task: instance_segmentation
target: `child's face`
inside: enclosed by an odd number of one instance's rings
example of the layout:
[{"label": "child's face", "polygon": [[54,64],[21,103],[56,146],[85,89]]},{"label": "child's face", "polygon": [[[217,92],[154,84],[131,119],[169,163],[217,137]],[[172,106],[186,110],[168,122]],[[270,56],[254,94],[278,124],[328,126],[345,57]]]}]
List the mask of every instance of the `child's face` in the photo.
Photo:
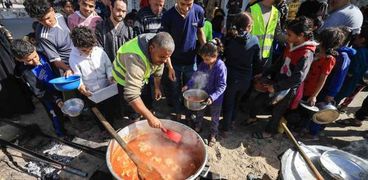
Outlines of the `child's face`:
[{"label": "child's face", "polygon": [[304,38],[295,34],[293,31],[287,30],[286,38],[288,43],[291,44],[300,44],[301,42]]},{"label": "child's face", "polygon": [[39,64],[40,64],[40,60],[38,55],[36,51],[33,51],[32,53],[26,56],[21,59],[18,60],[20,60],[26,64],[27,65],[35,66]]},{"label": "child's face", "polygon": [[78,48],[78,49],[82,55],[88,56],[91,55],[93,47],[89,47],[91,48]]},{"label": "child's face", "polygon": [[208,65],[211,65],[215,63],[217,59],[217,55],[211,56],[205,55],[200,56],[202,57],[204,63]]},{"label": "child's face", "polygon": [[38,22],[44,26],[51,28],[52,27],[56,24],[55,12],[53,8],[50,8],[48,13],[43,16],[42,18],[38,19]]},{"label": "child's face", "polygon": [[95,1],[93,0],[79,0],[80,9],[80,13],[84,16],[87,17],[93,13],[95,9]]},{"label": "child's face", "polygon": [[63,12],[64,12],[68,15],[70,15],[74,13],[73,5],[69,2],[67,2],[63,8]]}]

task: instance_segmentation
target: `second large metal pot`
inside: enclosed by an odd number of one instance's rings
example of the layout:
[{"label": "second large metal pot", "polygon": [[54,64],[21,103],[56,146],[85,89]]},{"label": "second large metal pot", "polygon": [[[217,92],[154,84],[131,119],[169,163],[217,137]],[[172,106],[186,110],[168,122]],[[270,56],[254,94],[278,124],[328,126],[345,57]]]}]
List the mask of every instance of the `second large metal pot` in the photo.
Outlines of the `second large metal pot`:
[{"label": "second large metal pot", "polygon": [[184,106],[190,110],[195,111],[203,110],[207,105],[206,100],[207,100],[209,96],[204,90],[198,89],[188,89],[190,90],[186,90],[183,94],[184,100]]}]

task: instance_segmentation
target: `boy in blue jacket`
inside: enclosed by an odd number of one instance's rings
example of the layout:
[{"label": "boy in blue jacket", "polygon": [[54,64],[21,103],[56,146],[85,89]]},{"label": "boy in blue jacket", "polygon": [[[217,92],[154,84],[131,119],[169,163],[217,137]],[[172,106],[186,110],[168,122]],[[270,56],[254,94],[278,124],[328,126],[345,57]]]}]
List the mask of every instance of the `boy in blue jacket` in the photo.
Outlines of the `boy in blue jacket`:
[{"label": "boy in blue jacket", "polygon": [[12,42],[11,49],[13,54],[15,58],[18,62],[16,67],[15,74],[22,77],[26,82],[30,89],[43,105],[44,106],[49,117],[52,122],[55,132],[57,136],[61,137],[65,135],[65,131],[59,117],[63,117],[62,113],[60,109],[63,105],[62,96],[48,81],[56,77],[57,77],[45,56],[37,52],[35,47],[29,42],[21,39],[17,39]]}]

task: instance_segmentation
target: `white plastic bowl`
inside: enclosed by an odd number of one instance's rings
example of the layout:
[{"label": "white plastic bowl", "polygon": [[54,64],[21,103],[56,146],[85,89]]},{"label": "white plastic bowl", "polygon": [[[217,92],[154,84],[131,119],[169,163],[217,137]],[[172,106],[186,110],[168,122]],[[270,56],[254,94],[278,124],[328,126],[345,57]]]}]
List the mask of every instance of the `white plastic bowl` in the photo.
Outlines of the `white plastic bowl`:
[{"label": "white plastic bowl", "polygon": [[84,107],[84,101],[78,98],[73,98],[64,102],[64,104],[62,108],[61,109],[63,113],[71,117],[75,117],[79,116]]}]

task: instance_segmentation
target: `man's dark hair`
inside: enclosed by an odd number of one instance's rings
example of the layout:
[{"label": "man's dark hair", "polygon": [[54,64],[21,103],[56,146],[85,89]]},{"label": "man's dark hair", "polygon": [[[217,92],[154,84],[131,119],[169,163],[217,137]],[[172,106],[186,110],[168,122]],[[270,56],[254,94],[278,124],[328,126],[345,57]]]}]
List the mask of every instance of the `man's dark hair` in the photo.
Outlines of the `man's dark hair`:
[{"label": "man's dark hair", "polygon": [[15,58],[16,57],[17,59],[21,59],[29,55],[35,51],[36,49],[30,42],[20,39],[16,39],[15,41],[14,39],[11,45],[11,50]]},{"label": "man's dark hair", "polygon": [[34,18],[41,19],[49,12],[51,7],[52,7],[51,3],[47,0],[25,0],[23,4],[24,6],[26,11],[31,18]]},{"label": "man's dark hair", "polygon": [[112,0],[110,1],[111,3],[112,8],[116,7],[115,6],[115,2],[118,1],[122,1],[126,4],[127,4],[126,0]]},{"label": "man's dark hair", "polygon": [[80,48],[90,48],[96,45],[97,41],[95,36],[91,29],[88,28],[84,26],[80,26],[73,29],[71,33],[71,38],[75,47]]}]

